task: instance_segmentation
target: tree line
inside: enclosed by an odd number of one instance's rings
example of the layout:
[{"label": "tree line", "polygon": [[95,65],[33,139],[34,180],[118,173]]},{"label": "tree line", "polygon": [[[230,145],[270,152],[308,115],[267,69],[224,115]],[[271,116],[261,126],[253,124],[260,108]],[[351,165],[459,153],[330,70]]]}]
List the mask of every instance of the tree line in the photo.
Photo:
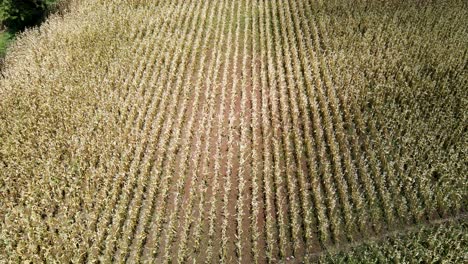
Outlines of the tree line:
[{"label": "tree line", "polygon": [[52,7],[53,3],[57,0],[0,0],[0,28],[7,29],[14,32],[17,31],[21,31],[28,27],[37,25],[44,20],[45,17]]}]

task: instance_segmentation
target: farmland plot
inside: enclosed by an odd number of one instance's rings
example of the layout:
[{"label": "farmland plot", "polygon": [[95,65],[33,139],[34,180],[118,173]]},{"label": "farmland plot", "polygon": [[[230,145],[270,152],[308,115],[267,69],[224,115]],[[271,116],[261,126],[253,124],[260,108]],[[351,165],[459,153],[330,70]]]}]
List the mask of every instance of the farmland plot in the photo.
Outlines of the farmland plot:
[{"label": "farmland plot", "polygon": [[[0,260],[7,262],[25,261],[167,263],[259,263],[331,261],[341,258],[329,254],[396,233],[415,229],[438,222],[464,223],[467,204],[466,171],[468,75],[466,71],[468,51],[468,7],[464,1],[449,1],[445,4],[416,1],[287,1],[271,0],[210,1],[79,0],[70,2],[70,13],[50,18],[42,27],[24,32],[7,55],[0,83],[0,177],[1,203]],[[427,230],[463,233],[465,224],[453,227]],[[467,236],[458,235],[454,246]]]}]

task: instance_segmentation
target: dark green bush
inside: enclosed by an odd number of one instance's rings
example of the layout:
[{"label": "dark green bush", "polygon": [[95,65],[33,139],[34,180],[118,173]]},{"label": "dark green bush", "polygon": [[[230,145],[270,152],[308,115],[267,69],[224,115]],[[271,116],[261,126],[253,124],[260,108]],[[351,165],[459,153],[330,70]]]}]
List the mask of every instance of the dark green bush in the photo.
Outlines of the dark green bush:
[{"label": "dark green bush", "polygon": [[54,1],[48,0],[0,0],[0,22],[2,26],[7,28],[13,31],[19,31],[23,30],[27,27],[38,25],[44,18],[48,10],[48,6]]}]

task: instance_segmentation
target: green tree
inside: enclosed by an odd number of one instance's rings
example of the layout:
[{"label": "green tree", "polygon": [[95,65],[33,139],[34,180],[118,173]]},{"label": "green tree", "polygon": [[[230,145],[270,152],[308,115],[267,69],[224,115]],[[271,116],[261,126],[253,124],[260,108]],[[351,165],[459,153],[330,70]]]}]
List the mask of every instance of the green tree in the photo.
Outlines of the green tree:
[{"label": "green tree", "polygon": [[11,30],[15,31],[22,30],[27,27],[36,25],[40,23],[44,18],[47,11],[47,2],[51,1],[39,0],[0,0],[0,22],[2,26],[6,27]]}]

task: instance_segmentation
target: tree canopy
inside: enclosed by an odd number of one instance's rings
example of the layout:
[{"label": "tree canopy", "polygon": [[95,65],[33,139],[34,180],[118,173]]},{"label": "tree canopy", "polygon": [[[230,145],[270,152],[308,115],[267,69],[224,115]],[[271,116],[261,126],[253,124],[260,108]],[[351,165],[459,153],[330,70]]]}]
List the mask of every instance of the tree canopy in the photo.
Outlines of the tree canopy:
[{"label": "tree canopy", "polygon": [[0,22],[2,26],[14,31],[22,30],[27,27],[34,26],[40,23],[44,18],[49,6],[52,1],[48,0],[0,0]]}]

